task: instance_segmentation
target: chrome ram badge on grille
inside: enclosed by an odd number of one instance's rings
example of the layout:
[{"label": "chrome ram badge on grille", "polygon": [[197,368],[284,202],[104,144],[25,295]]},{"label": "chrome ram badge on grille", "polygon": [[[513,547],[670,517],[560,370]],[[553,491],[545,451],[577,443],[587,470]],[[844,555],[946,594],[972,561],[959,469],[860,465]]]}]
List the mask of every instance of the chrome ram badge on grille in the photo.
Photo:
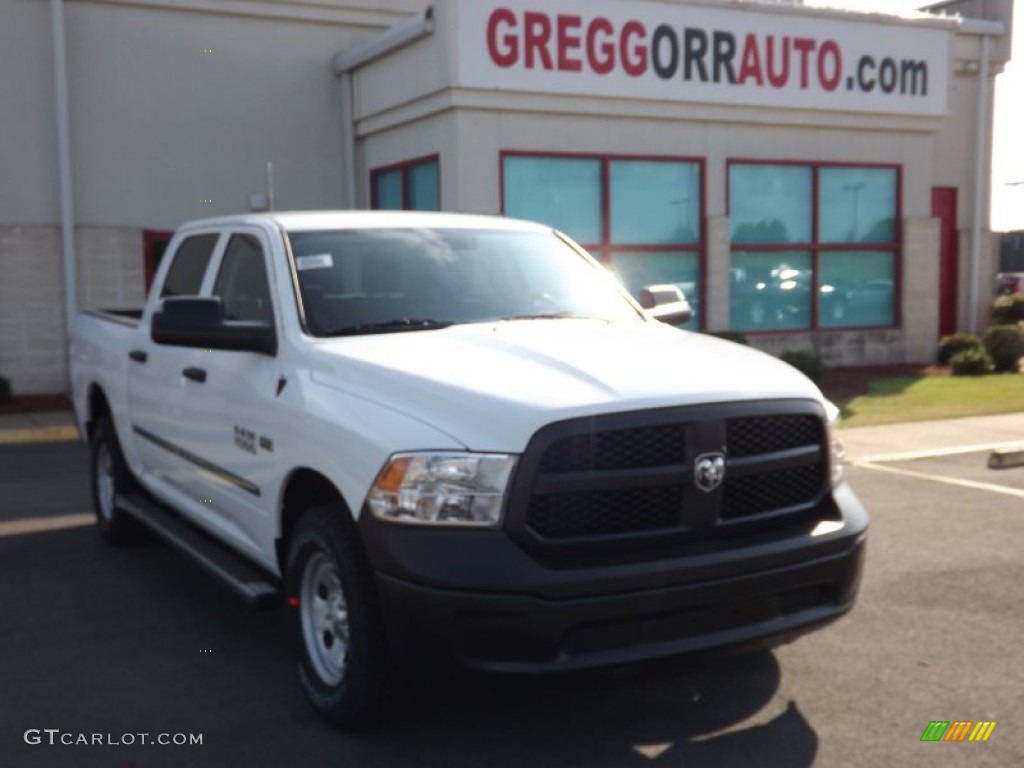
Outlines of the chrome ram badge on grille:
[{"label": "chrome ram badge on grille", "polygon": [[694,470],[694,481],[697,487],[703,492],[710,493],[720,486],[725,477],[725,456],[720,453],[709,453],[700,455],[695,459]]}]

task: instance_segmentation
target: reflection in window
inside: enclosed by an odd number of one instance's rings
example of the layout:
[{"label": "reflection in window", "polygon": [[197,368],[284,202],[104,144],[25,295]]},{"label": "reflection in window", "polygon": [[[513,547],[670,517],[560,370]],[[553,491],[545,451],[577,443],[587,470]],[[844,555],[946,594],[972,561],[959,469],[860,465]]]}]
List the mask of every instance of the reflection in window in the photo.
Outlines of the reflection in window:
[{"label": "reflection in window", "polygon": [[419,163],[408,167],[406,183],[408,187],[409,201],[409,210],[436,211],[440,210],[439,189],[439,167],[437,161]]},{"label": "reflection in window", "polygon": [[567,234],[578,242],[588,244],[601,243],[601,161],[594,159],[512,156],[504,158],[504,213],[511,217],[543,222]]},{"label": "reflection in window", "polygon": [[699,161],[673,160],[641,160],[582,156],[564,157],[544,157],[510,154],[502,157],[504,214],[539,221],[551,225],[584,244],[613,271],[635,297],[644,286],[671,283],[681,288],[694,310],[692,319],[682,327],[699,329],[702,299],[701,260],[704,246],[703,225],[703,167]]},{"label": "reflection in window", "polygon": [[206,270],[219,236],[215,234],[205,234],[190,237],[183,241],[178,247],[162,288],[161,297],[198,294]]},{"label": "reflection in window", "polygon": [[[898,210],[899,170],[892,167],[863,167],[734,163],[729,166],[729,204],[733,251],[731,263],[731,309],[732,329],[750,331],[888,327],[897,324],[895,286],[898,252]],[[782,243],[800,247],[781,252]],[[816,200],[810,190],[817,189]]]},{"label": "reflection in window", "polygon": [[373,209],[382,210],[411,210],[434,211],[440,210],[439,163],[437,156],[428,159],[412,161],[374,170],[371,174],[371,204]]},{"label": "reflection in window", "polygon": [[237,234],[232,236],[225,251],[212,295],[222,298],[225,319],[234,320],[272,322],[272,307],[268,281],[262,248],[257,238],[246,234]]},{"label": "reflection in window", "polygon": [[729,170],[730,218],[732,243],[809,243],[811,239],[812,201],[812,168],[806,166],[733,164]]},{"label": "reflection in window", "polygon": [[811,255],[807,252],[741,252],[733,252],[731,271],[731,329],[743,331],[772,331],[809,328],[811,319],[811,288],[812,284]]},{"label": "reflection in window", "polygon": [[828,328],[849,327],[890,326],[894,324],[894,299],[895,293],[894,254],[890,251],[838,251],[822,253],[819,258],[820,309],[819,314],[819,326]]},{"label": "reflection in window", "polygon": [[700,263],[699,254],[694,252],[613,252],[609,264],[623,284],[632,295],[637,296],[644,286],[663,284],[675,284],[683,293],[689,302],[693,311],[691,319],[681,327],[696,330],[699,326],[701,290],[699,281],[700,273]]},{"label": "reflection in window", "polygon": [[696,243],[700,240],[700,177],[698,164],[679,162],[630,161],[614,160],[610,164],[611,223],[611,241],[618,243],[655,244]]},{"label": "reflection in window", "polygon": [[821,169],[819,183],[819,229],[821,243],[889,243],[895,240],[896,184],[896,169],[858,168],[834,168],[826,167]]},{"label": "reflection in window", "polygon": [[383,210],[403,210],[403,175],[400,169],[380,172],[374,177],[374,195],[373,208]]}]

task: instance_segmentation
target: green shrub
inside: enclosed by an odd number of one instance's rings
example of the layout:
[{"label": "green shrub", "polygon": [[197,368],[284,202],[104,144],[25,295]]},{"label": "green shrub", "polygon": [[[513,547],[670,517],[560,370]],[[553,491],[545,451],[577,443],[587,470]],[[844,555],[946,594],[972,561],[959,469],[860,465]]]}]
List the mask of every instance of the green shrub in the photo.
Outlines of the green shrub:
[{"label": "green shrub", "polygon": [[823,360],[820,354],[813,350],[793,350],[784,352],[779,355],[779,359],[788,363],[802,372],[813,381],[819,382],[825,371],[825,368]]},{"label": "green shrub", "polygon": [[991,358],[983,348],[976,349],[966,349],[954,355],[950,361],[953,374],[957,376],[978,376],[988,374],[993,368],[993,363]]},{"label": "green shrub", "polygon": [[745,334],[739,331],[726,330],[722,331],[709,332],[709,335],[725,340],[744,345],[749,345],[749,341]]},{"label": "green shrub", "polygon": [[949,365],[953,357],[961,352],[970,350],[979,351],[983,349],[981,341],[977,336],[967,333],[955,333],[941,339],[938,348],[938,363],[942,365]]},{"label": "green shrub", "polygon": [[1005,325],[1003,326],[994,326],[988,329],[982,338],[985,349],[992,360],[996,371],[1005,372],[1017,372],[1020,358],[1024,356],[1024,331],[1015,325]]},{"label": "green shrub", "polygon": [[0,377],[0,403],[4,403],[10,400],[12,396],[10,381],[4,377]]},{"label": "green shrub", "polygon": [[993,302],[991,316],[993,325],[1007,325],[1024,322],[1024,292],[1015,294],[998,296]]}]

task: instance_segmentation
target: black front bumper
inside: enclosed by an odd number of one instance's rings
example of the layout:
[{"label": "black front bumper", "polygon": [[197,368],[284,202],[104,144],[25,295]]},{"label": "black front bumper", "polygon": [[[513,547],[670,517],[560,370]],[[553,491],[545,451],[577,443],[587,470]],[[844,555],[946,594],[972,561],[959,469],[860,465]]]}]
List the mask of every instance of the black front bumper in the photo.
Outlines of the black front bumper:
[{"label": "black front bumper", "polygon": [[[503,531],[450,530],[383,524],[364,509],[360,524],[376,580],[385,627],[394,656],[410,673],[468,670],[509,673],[542,673],[582,669],[721,649],[769,647],[783,643],[842,616],[852,607],[858,590],[865,553],[867,513],[847,485],[841,483],[826,501],[819,520],[745,541],[710,544],[676,552],[671,557],[637,556],[624,563],[597,559],[549,563],[530,555]],[[822,533],[822,521],[834,529]]]}]

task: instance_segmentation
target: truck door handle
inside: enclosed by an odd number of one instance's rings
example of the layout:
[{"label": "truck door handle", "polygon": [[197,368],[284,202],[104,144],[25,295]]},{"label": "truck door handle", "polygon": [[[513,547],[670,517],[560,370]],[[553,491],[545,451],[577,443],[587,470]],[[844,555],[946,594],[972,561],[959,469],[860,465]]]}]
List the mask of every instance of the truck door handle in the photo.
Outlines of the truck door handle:
[{"label": "truck door handle", "polygon": [[147,362],[148,356],[146,352],[142,350],[132,350],[129,354],[130,359],[136,362],[143,364]]},{"label": "truck door handle", "polygon": [[189,379],[201,383],[205,383],[207,374],[204,369],[196,367],[186,367],[182,372],[185,377]]}]

